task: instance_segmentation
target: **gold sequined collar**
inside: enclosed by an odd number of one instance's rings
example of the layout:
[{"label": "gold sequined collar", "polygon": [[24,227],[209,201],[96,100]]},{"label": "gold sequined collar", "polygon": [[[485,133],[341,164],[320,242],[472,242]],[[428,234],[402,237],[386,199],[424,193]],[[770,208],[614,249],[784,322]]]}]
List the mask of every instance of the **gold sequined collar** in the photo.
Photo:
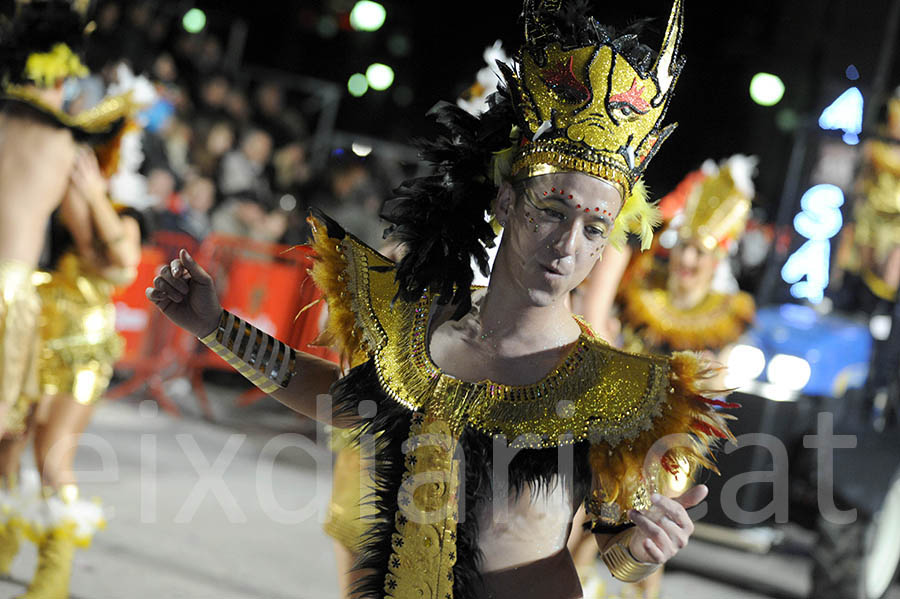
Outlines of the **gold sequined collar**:
[{"label": "gold sequined collar", "polygon": [[625,324],[637,330],[637,334],[653,347],[667,346],[674,350],[699,350],[710,349],[717,350],[737,340],[744,332],[754,318],[755,306],[752,297],[742,292],[731,294],[710,293],[694,308],[685,311],[673,305],[666,290],[659,288],[646,289],[633,284],[624,293],[623,319]]},{"label": "gold sequined collar", "polygon": [[[559,365],[535,384],[514,386],[485,381],[475,383],[459,380],[442,372],[431,360],[426,350],[426,336],[433,309],[433,298],[427,293],[416,302],[392,301],[396,293],[393,264],[349,235],[333,247],[344,267],[333,279],[343,289],[331,295],[329,306],[334,314],[349,311],[354,314],[357,332],[349,336],[360,341],[375,364],[382,387],[389,396],[412,411],[421,410],[447,422],[455,435],[468,426],[487,434],[503,434],[518,447],[552,447],[598,435],[613,445],[636,436],[649,427],[666,403],[668,364],[664,358],[622,352],[593,337],[582,322],[582,334]],[[325,277],[319,277],[320,284],[325,284]],[[322,243],[322,252],[329,247]]]}]

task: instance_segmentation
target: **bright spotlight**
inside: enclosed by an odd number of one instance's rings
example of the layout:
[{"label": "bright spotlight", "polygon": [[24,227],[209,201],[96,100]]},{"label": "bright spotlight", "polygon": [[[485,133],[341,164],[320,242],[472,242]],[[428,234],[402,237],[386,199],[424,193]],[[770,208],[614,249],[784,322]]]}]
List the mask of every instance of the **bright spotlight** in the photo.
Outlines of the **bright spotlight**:
[{"label": "bright spotlight", "polygon": [[361,73],[355,73],[348,79],[348,90],[351,95],[355,97],[360,97],[367,92],[369,85],[366,76]]},{"label": "bright spotlight", "polygon": [[811,369],[809,364],[805,359],[795,356],[784,354],[777,354],[770,361],[766,371],[768,381],[774,385],[796,391],[800,390],[808,383],[811,376]]},{"label": "bright spotlight", "polygon": [[188,32],[194,34],[198,33],[203,30],[206,24],[206,14],[200,9],[196,8],[192,8],[185,13],[182,20],[183,28]]},{"label": "bright spotlight", "polygon": [[366,74],[366,78],[369,86],[374,90],[381,91],[388,89],[394,83],[394,72],[392,68],[387,65],[380,63],[374,63],[368,67]]},{"label": "bright spotlight", "polygon": [[366,157],[371,154],[373,150],[372,146],[359,142],[353,142],[351,147],[354,154],[360,157]]},{"label": "bright spotlight", "polygon": [[350,12],[350,25],[355,30],[371,32],[380,29],[385,22],[386,12],[385,8],[377,2],[366,0],[359,0]]},{"label": "bright spotlight", "polygon": [[728,357],[727,372],[727,386],[739,387],[757,378],[763,371],[766,365],[765,354],[758,348],[750,345],[738,344],[732,349]]},{"label": "bright spotlight", "polygon": [[293,195],[289,194],[284,194],[279,201],[279,207],[283,210],[287,212],[294,210],[297,206],[297,200]]},{"label": "bright spotlight", "polygon": [[750,95],[754,102],[763,106],[773,106],[779,103],[783,97],[785,90],[785,86],[782,80],[776,75],[768,73],[758,73],[752,77],[750,85]]},{"label": "bright spotlight", "polygon": [[660,234],[659,239],[660,245],[664,248],[668,250],[673,248],[677,244],[678,238],[678,232],[671,229],[667,229]]}]

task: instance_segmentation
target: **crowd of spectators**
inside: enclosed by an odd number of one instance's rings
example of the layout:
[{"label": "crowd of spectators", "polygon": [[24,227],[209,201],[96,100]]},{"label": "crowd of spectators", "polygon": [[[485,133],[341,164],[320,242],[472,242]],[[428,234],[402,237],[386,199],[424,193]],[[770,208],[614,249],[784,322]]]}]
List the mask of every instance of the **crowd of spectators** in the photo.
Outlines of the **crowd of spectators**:
[{"label": "crowd of spectators", "polygon": [[389,189],[373,158],[363,159],[336,147],[322,169],[313,169],[309,160],[311,120],[317,116],[302,113],[303,101],[291,102],[291,89],[277,78],[254,78],[238,65],[230,64],[223,44],[224,32],[187,33],[181,26],[180,15],[172,12],[172,4],[161,2],[100,1],[87,58],[95,75],[81,84],[75,102],[90,103],[116,76],[116,66],[123,61],[136,73],[149,77],[159,97],[142,115],[144,123],[142,173],[147,177],[148,215],[151,228],[181,232],[201,242],[211,232],[248,237],[262,242],[303,243],[307,234],[305,215],[309,206],[316,205],[346,222],[365,239],[377,245],[380,234],[377,212]]}]

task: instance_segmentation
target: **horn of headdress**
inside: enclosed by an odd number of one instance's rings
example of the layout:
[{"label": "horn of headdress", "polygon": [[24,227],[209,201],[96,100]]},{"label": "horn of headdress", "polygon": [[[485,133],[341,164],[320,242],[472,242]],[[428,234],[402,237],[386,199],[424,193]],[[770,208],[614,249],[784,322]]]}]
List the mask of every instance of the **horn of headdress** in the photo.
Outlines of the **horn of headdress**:
[{"label": "horn of headdress", "polygon": [[539,43],[547,34],[548,26],[546,22],[546,14],[558,11],[562,6],[564,0],[524,0],[523,13],[525,24],[525,42],[529,45],[534,45]]},{"label": "horn of headdress", "polygon": [[678,53],[680,46],[684,17],[683,0],[675,0],[672,7],[663,43],[654,67],[659,85],[659,93],[654,103],[665,96],[668,92],[677,74],[678,68]]}]

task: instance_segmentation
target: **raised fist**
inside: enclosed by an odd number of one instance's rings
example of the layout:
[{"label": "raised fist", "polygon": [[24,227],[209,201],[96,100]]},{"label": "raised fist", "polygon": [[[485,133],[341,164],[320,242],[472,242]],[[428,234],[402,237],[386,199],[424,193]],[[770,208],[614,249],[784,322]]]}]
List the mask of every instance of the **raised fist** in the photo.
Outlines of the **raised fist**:
[{"label": "raised fist", "polygon": [[177,258],[163,268],[153,282],[154,286],[146,289],[145,294],[172,322],[198,337],[205,337],[217,327],[222,310],[216,294],[212,278],[201,266],[197,264],[187,251],[182,249]]}]

